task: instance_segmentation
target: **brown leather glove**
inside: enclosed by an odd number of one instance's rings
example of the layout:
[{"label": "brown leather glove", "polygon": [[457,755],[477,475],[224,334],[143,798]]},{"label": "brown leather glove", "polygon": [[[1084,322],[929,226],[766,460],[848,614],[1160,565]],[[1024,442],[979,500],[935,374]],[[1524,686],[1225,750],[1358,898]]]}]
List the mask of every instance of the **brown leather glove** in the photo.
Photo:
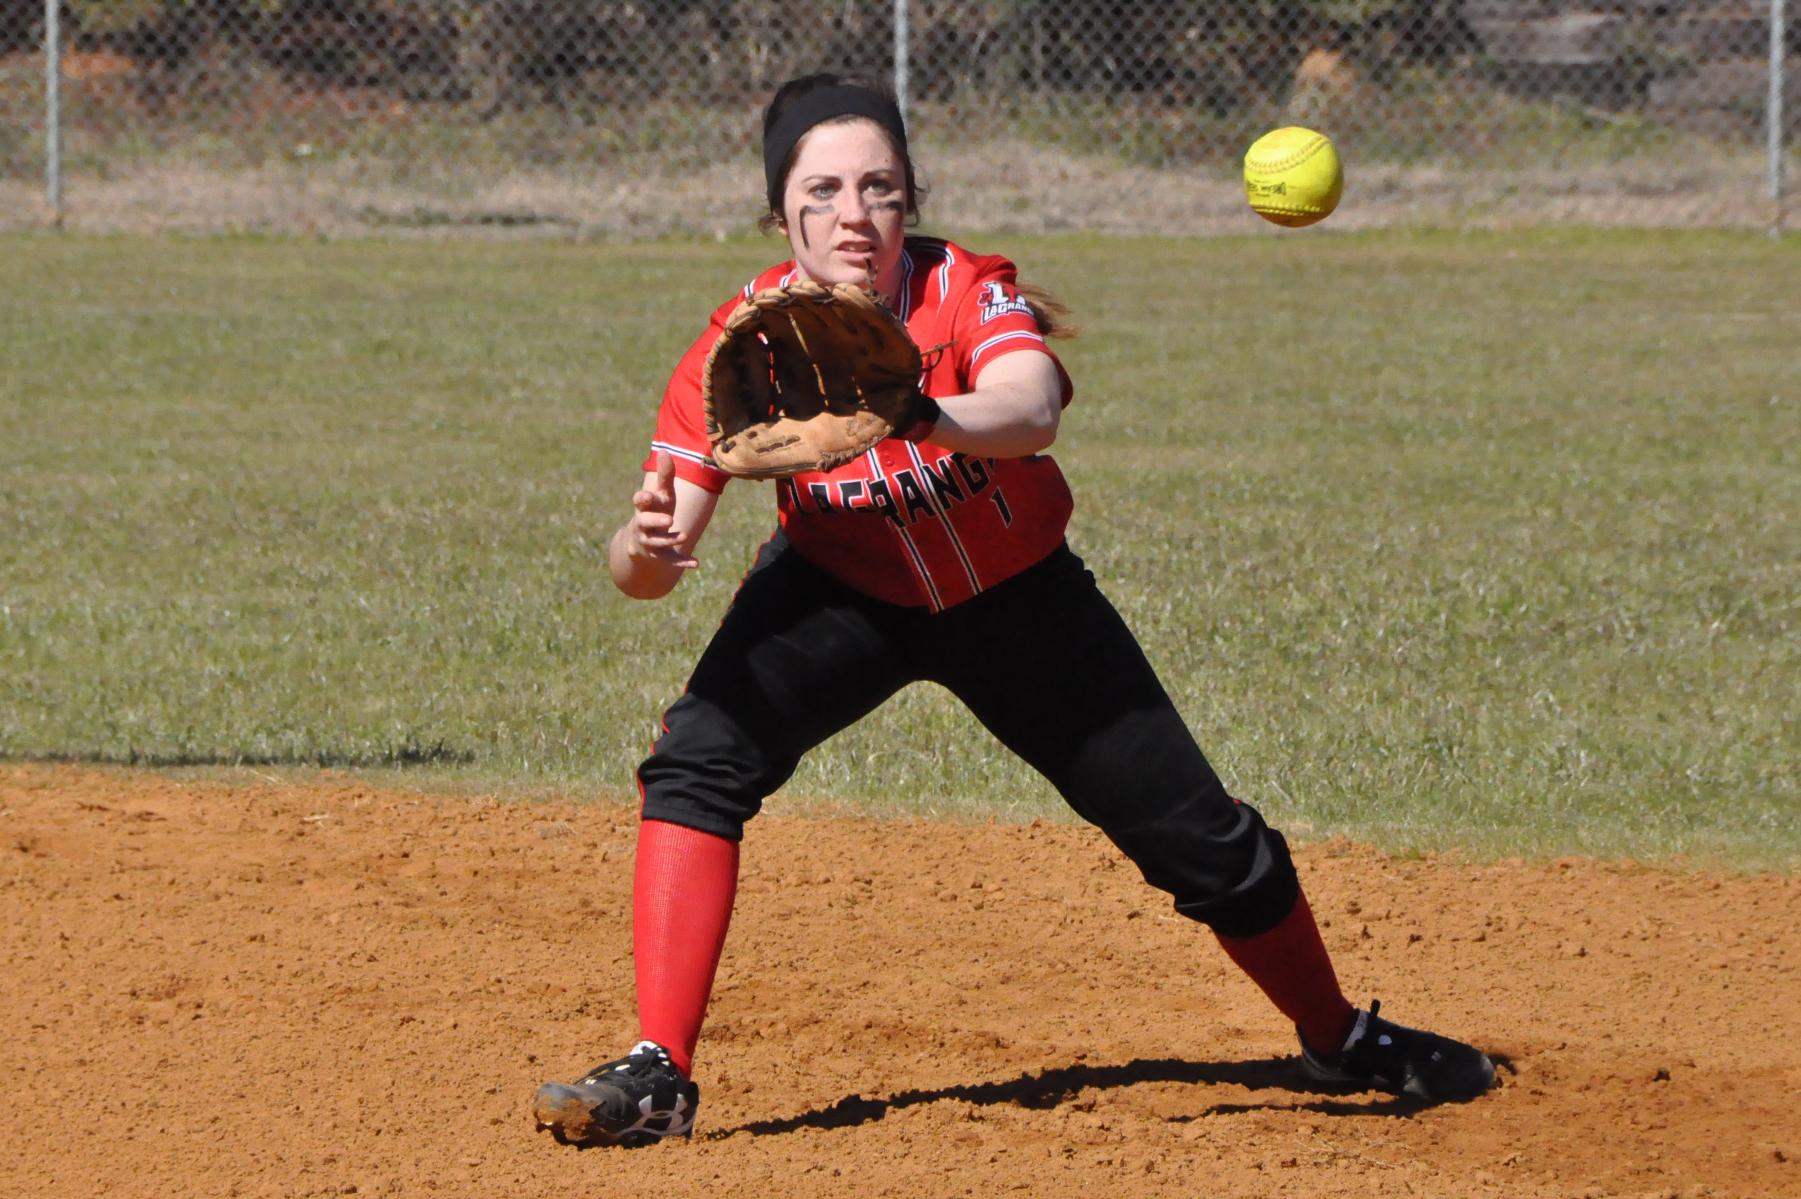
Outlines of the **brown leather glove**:
[{"label": "brown leather glove", "polygon": [[860,455],[888,436],[905,433],[936,406],[919,392],[923,357],[900,320],[867,288],[849,284],[826,285],[805,281],[754,293],[731,313],[705,364],[702,387],[712,459],[721,470],[738,477],[773,478],[838,467]]}]

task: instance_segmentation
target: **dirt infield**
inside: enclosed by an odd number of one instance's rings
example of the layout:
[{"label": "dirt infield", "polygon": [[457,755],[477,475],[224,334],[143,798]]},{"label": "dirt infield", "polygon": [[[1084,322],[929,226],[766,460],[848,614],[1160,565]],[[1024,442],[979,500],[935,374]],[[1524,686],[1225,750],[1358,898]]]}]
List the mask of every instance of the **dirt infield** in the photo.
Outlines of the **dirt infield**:
[{"label": "dirt infield", "polygon": [[747,843],[739,907],[699,1063],[702,1129],[691,1143],[632,1152],[561,1149],[530,1129],[527,1104],[539,1080],[569,1076],[626,1047],[634,1033],[628,914],[634,816],[625,808],[417,797],[328,776],[305,786],[182,782],[144,774],[0,765],[0,1146],[0,1194],[42,1196],[588,1195],[1197,1196],[1801,1196],[1801,878],[1715,877],[1592,861],[1489,865],[1389,858],[1343,843],[1304,848],[1302,870],[1350,993],[1383,998],[1389,1014],[1470,1036],[1504,1057],[1501,1089],[1471,1105],[1418,1111],[1376,1094],[1330,1093],[1302,1083],[1291,1062],[1292,1034],[1203,932],[1174,913],[1089,829],[761,818]]}]

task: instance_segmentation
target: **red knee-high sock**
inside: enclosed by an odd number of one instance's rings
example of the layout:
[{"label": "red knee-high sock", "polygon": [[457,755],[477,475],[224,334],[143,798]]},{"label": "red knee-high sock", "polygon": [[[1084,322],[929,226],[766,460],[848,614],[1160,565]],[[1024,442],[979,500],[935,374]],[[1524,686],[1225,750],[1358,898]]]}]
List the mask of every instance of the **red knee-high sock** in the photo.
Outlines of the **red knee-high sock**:
[{"label": "red knee-high sock", "polygon": [[1270,931],[1252,937],[1217,936],[1228,956],[1257,984],[1280,1011],[1296,1025],[1307,1045],[1323,1052],[1336,1052],[1349,1034],[1356,1012],[1343,996],[1329,956],[1323,944],[1304,893],[1284,920]]},{"label": "red knee-high sock", "polygon": [[738,875],[739,844],[730,840],[663,821],[645,820],[640,825],[634,876],[634,957],[641,1037],[665,1046],[682,1072],[689,1072],[730,920]]}]

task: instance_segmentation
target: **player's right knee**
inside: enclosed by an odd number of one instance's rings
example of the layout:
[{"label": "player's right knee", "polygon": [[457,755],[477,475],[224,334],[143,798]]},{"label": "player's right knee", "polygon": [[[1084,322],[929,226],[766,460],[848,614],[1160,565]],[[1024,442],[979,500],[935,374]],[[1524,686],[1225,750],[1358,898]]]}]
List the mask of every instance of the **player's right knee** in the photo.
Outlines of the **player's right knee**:
[{"label": "player's right knee", "polygon": [[733,723],[705,710],[706,706],[685,696],[666,717],[667,730],[637,772],[644,803],[644,817],[659,819],[738,839],[745,823],[759,812],[763,799],[783,783],[792,771],[794,764],[775,760]]}]

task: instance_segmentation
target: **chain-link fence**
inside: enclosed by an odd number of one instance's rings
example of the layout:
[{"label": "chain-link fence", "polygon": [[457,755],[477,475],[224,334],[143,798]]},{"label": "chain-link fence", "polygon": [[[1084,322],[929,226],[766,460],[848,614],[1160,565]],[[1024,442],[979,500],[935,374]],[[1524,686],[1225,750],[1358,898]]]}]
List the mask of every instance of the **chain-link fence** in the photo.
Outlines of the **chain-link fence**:
[{"label": "chain-link fence", "polygon": [[758,214],[757,115],[771,88],[789,75],[830,67],[895,81],[904,95],[936,222],[955,228],[1065,228],[1174,232],[1247,227],[1235,170],[1244,145],[1275,124],[1308,123],[1338,140],[1351,178],[1337,227],[1424,221],[1465,225],[1551,219],[1606,223],[1760,225],[1772,221],[1781,162],[1801,120],[1771,120],[1801,52],[1801,21],[1781,27],[1782,0],[1235,0],[1108,3],[1050,0],[60,0],[60,156],[48,133],[45,0],[0,0],[0,223],[45,220],[48,161],[61,168],[67,222],[76,227],[357,229],[542,228],[615,234],[745,229]]}]

